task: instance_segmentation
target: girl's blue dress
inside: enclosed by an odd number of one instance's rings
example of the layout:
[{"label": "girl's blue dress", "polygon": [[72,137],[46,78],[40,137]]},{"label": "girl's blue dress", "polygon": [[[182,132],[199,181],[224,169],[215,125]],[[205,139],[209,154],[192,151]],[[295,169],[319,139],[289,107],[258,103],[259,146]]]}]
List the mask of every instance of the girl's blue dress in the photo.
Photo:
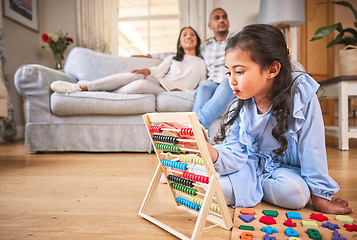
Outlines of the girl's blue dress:
[{"label": "girl's blue dress", "polygon": [[263,185],[265,180],[270,177],[275,170],[282,167],[289,168],[299,173],[307,184],[311,193],[326,199],[330,200],[335,193],[339,190],[338,184],[329,176],[328,171],[325,143],[324,125],[320,105],[316,93],[320,85],[307,74],[298,72],[292,73],[293,79],[296,79],[292,88],[292,94],[291,109],[293,110],[289,120],[288,132],[285,135],[288,141],[288,146],[284,157],[274,157],[273,150],[281,147],[271,133],[273,127],[276,123],[275,117],[273,117],[271,111],[264,114],[258,114],[256,105],[253,98],[249,100],[243,105],[238,118],[230,128],[225,140],[224,144],[213,146],[218,150],[219,156],[215,164],[216,171],[222,176],[227,175],[230,179],[235,197],[235,207],[247,207],[254,206],[263,200]]}]

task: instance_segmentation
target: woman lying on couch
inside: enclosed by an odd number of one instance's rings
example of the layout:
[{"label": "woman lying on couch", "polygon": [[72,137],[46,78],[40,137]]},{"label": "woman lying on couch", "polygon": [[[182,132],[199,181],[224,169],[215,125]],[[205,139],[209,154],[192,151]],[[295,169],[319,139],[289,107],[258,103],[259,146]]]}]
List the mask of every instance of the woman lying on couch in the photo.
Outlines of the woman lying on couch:
[{"label": "woman lying on couch", "polygon": [[81,91],[112,91],[118,93],[147,93],[156,94],[167,91],[172,91],[193,90],[202,82],[206,80],[206,66],[201,56],[200,49],[200,45],[201,41],[195,30],[191,27],[186,27],[181,29],[177,43],[177,50],[176,55],[171,55],[167,57],[157,66],[149,68],[138,69],[125,73],[114,74],[109,76],[92,81],[80,81],[77,83],[72,83],[64,81],[56,81],[51,84],[51,89],[56,92],[61,93],[67,93]]}]

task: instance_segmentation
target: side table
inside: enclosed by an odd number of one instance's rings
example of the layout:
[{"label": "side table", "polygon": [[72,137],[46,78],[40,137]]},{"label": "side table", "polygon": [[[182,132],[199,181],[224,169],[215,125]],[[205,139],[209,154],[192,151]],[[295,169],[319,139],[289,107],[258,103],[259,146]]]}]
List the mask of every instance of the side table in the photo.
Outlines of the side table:
[{"label": "side table", "polygon": [[349,150],[349,138],[357,138],[357,127],[349,126],[348,121],[348,98],[357,97],[357,76],[338,76],[336,77],[319,82],[322,89],[323,87],[325,98],[338,99],[338,126],[325,126],[325,134],[329,136],[333,136],[339,138],[339,143],[338,145],[340,150]]}]

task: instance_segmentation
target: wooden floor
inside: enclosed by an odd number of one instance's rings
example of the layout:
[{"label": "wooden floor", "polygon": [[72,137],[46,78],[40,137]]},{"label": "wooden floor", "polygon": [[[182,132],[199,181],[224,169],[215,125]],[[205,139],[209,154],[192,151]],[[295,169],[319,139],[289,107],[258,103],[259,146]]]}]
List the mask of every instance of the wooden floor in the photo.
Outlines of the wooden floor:
[{"label": "wooden floor", "polygon": [[[138,216],[138,212],[156,167],[157,161],[154,154],[112,153],[91,154],[85,153],[68,153],[34,154],[25,152],[23,142],[0,145],[0,239],[85,239],[89,240],[94,239],[176,239],[172,235]],[[339,151],[336,147],[336,141],[332,140],[328,144],[327,149],[330,173],[333,178],[340,184],[341,188],[337,196],[347,199],[357,213],[357,142],[351,141],[351,149],[347,151]],[[176,210],[169,194],[169,189],[166,184],[160,184],[150,207],[152,214],[174,228],[190,236],[193,230],[195,218]],[[231,232],[217,227],[204,230],[203,239],[230,239]],[[355,213],[350,216],[356,219],[357,214]],[[312,211],[306,208],[301,211]],[[233,216],[233,208],[229,211]]]}]

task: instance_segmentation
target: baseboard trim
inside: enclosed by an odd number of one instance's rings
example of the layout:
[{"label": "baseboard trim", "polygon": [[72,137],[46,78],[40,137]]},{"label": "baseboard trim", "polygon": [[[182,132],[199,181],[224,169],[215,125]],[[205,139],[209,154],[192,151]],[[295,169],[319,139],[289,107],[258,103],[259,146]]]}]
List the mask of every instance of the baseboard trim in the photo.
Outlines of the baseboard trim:
[{"label": "baseboard trim", "polygon": [[25,127],[23,126],[19,126],[18,124],[17,128],[17,132],[16,139],[21,140],[19,139],[24,139],[25,133]]}]

